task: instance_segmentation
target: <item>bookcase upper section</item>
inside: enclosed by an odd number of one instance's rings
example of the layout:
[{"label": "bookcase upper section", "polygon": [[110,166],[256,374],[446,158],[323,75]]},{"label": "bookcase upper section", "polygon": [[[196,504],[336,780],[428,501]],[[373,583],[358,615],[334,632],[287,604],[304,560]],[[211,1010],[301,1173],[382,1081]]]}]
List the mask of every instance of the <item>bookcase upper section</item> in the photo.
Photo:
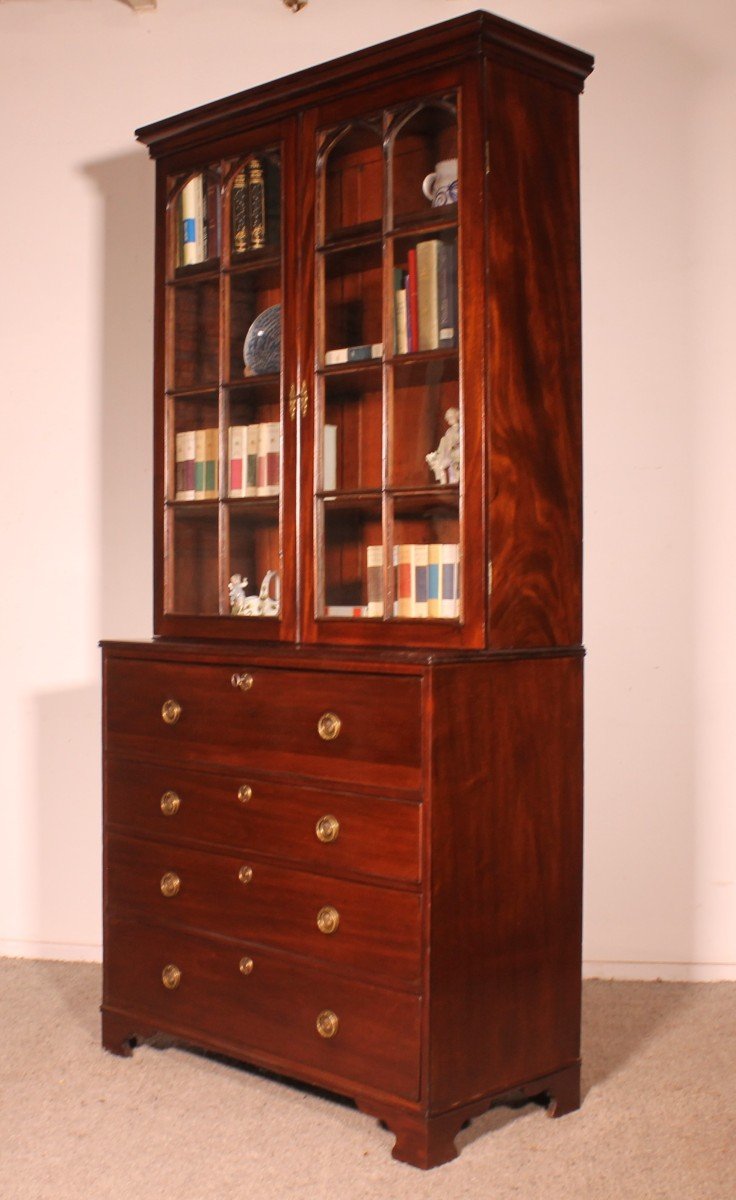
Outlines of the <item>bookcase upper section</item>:
[{"label": "bookcase upper section", "polygon": [[580,637],[580,364],[577,143],[577,93],[592,62],[585,55],[478,12],[138,131],[158,161],[155,395],[155,628],[158,636],[471,649],[576,645]]}]

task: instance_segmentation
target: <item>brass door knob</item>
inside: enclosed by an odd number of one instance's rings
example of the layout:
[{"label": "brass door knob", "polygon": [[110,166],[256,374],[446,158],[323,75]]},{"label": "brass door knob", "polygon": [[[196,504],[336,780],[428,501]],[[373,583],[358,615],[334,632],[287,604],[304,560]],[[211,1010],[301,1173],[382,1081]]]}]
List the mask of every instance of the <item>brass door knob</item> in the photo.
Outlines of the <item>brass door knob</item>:
[{"label": "brass door knob", "polygon": [[179,877],[175,872],[171,871],[163,875],[160,882],[160,889],[164,897],[170,898],[177,895],[180,890],[181,882]]},{"label": "brass door knob", "polygon": [[320,818],[317,822],[315,828],[317,838],[323,843],[327,843],[334,842],[338,836],[340,828],[339,821],[332,815],[328,814]]},{"label": "brass door knob", "polygon": [[249,691],[252,687],[254,682],[253,677],[250,673],[244,672],[242,673],[233,673],[231,676],[231,686],[244,692]]},{"label": "brass door knob", "polygon": [[323,1010],[318,1016],[316,1020],[316,1029],[320,1036],[327,1039],[334,1037],[338,1031],[339,1025],[339,1020],[336,1014],[330,1010]]},{"label": "brass door knob", "polygon": [[332,906],[325,906],[317,913],[317,925],[319,930],[324,934],[328,935],[334,933],[338,928],[340,921],[340,916],[338,911]]},{"label": "brass door knob", "polygon": [[252,798],[252,790],[251,786],[247,784],[244,784],[239,787],[237,795],[238,800],[242,803],[248,803]]},{"label": "brass door knob", "polygon": [[170,990],[175,990],[180,984],[182,975],[181,970],[174,964],[168,964],[163,968],[161,977],[164,987]]},{"label": "brass door knob", "polygon": [[175,699],[168,699],[162,704],[161,714],[164,722],[169,725],[174,725],[179,721],[182,711],[181,705]]},{"label": "brass door knob", "polygon": [[243,885],[249,884],[253,876],[253,868],[248,865],[244,865],[239,869],[238,876],[239,880]]},{"label": "brass door knob", "polygon": [[180,797],[173,791],[168,790],[162,795],[160,803],[161,812],[167,817],[175,815],[179,810],[181,802]]},{"label": "brass door knob", "polygon": [[240,959],[239,968],[240,973],[246,976],[252,972],[254,964],[253,960],[250,956],[245,956]]},{"label": "brass door knob", "polygon": [[330,741],[336,739],[340,732],[342,723],[340,718],[334,712],[325,712],[320,717],[318,721],[317,727],[320,738],[326,741]]}]

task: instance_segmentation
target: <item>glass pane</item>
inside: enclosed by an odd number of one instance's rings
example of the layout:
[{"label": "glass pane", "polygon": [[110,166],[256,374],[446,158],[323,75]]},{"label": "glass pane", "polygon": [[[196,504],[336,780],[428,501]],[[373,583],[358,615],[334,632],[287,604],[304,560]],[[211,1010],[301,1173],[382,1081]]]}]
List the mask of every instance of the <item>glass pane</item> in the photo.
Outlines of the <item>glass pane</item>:
[{"label": "glass pane", "polygon": [[230,276],[230,324],[228,380],[235,383],[249,376],[278,375],[281,369],[281,264],[277,262],[271,265],[242,270]]},{"label": "glass pane", "polygon": [[219,285],[217,280],[193,279],[185,283],[181,282],[170,288],[170,304],[173,309],[173,362],[171,386],[176,389],[217,386],[219,373]]},{"label": "glass pane", "polygon": [[407,619],[458,619],[461,614],[458,499],[447,496],[440,499],[409,497],[396,498],[394,502],[392,560],[394,571],[394,595],[393,616]]},{"label": "glass pane", "polygon": [[323,594],[319,615],[342,618],[383,617],[382,525],[380,500],[350,505],[325,499],[322,506],[322,522],[324,534],[324,571]]},{"label": "glass pane", "polygon": [[349,362],[366,361],[381,357],[383,351],[382,340],[382,259],[380,242],[366,247],[324,254],[324,366],[334,366]]},{"label": "glass pane", "polygon": [[380,369],[375,366],[342,373],[325,379],[325,399],[322,459],[318,466],[317,490],[327,492],[380,490],[382,481],[382,381]]},{"label": "glass pane", "polygon": [[281,576],[278,500],[263,498],[254,501],[231,505],[229,511],[229,559],[227,611],[237,618],[253,618],[276,617],[280,616]]},{"label": "glass pane", "polygon": [[426,488],[460,484],[461,476],[461,432],[459,422],[460,412],[457,356],[453,354],[418,361],[412,360],[396,364],[393,375],[392,419],[389,438],[390,454],[390,483],[396,487]]},{"label": "glass pane", "polygon": [[383,200],[383,153],[380,123],[357,123],[340,131],[325,150],[321,170],[324,180],[324,197],[322,241],[326,242],[339,236],[354,235],[371,231],[379,232],[382,224]]},{"label": "glass pane", "polygon": [[168,490],[167,499],[176,501],[217,500],[219,493],[219,437],[217,392],[212,391],[192,396],[171,398],[169,419],[174,431],[173,447],[174,455],[173,469],[168,472]]},{"label": "glass pane", "polygon": [[450,98],[428,102],[417,107],[408,115],[399,117],[391,141],[393,227],[416,221],[424,221],[433,216],[442,219],[457,211],[458,183],[457,119],[454,101]]},{"label": "glass pane", "polygon": [[218,561],[218,504],[205,502],[197,505],[176,507],[169,514],[172,523],[170,565],[172,576],[170,582],[171,594],[168,610],[175,613],[195,615],[217,615],[219,610]]}]

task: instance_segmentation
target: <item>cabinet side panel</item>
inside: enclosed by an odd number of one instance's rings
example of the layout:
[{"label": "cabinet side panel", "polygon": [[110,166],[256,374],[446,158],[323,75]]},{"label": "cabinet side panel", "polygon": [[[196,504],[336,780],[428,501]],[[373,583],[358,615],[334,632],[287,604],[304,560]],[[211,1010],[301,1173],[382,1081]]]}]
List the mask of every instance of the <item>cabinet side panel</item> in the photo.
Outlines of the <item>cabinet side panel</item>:
[{"label": "cabinet side panel", "polygon": [[430,1105],[433,1112],[537,1078],[578,1060],[579,1048],[581,952],[582,799],[582,658],[478,664],[435,669],[432,679],[430,1047]]},{"label": "cabinet side panel", "polygon": [[489,643],[495,648],[580,644],[581,636],[581,366],[578,131],[578,96],[552,85],[489,63],[487,69],[488,158],[490,474],[490,553],[493,566]]}]

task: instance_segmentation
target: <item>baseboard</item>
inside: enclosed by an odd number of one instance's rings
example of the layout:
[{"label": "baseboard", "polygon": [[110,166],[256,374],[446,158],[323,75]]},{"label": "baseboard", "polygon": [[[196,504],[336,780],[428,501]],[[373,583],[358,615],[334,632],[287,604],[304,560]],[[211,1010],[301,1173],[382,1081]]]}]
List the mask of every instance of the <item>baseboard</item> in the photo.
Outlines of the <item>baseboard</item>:
[{"label": "baseboard", "polygon": [[625,980],[634,981],[703,982],[736,981],[736,963],[705,963],[586,960],[583,964],[583,975],[585,979]]},{"label": "baseboard", "polygon": [[102,948],[100,944],[42,942],[27,940],[0,940],[0,957],[23,958],[77,962],[102,962]]}]

